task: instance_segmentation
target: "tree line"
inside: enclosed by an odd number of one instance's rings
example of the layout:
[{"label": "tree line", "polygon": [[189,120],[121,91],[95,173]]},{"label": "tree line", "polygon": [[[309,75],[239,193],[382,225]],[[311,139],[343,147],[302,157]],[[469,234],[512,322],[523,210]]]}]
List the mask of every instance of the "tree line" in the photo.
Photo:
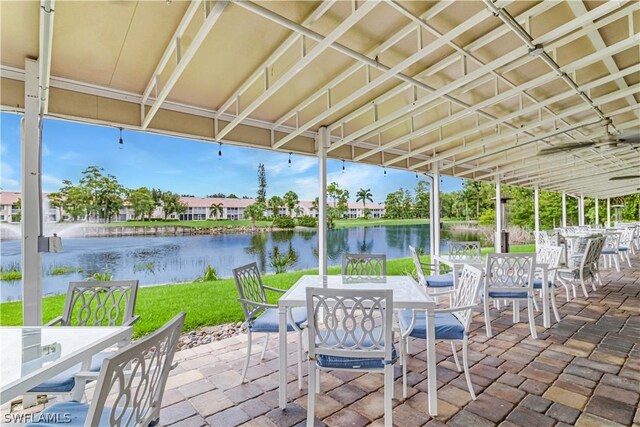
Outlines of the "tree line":
[{"label": "tree line", "polygon": [[165,220],[174,213],[178,215],[185,212],[187,207],[181,200],[179,194],[154,188],[141,187],[136,189],[126,189],[113,175],[104,173],[104,169],[96,166],[89,166],[82,172],[82,176],[76,184],[69,180],[64,180],[60,190],[49,194],[49,202],[51,207],[61,209],[74,221],[85,219],[103,222],[110,222],[121,210],[125,203],[132,208],[135,218],[149,219],[156,208],[162,206]]}]

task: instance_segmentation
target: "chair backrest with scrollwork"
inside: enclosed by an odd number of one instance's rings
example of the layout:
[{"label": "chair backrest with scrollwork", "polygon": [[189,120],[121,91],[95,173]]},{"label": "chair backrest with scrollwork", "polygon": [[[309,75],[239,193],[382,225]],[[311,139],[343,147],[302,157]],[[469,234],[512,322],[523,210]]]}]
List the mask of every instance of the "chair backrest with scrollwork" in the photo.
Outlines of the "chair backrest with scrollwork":
[{"label": "chair backrest with scrollwork", "polygon": [[253,302],[260,304],[267,304],[267,299],[266,294],[257,264],[254,262],[237,268],[232,271],[240,298],[245,301],[242,304],[245,320],[249,321],[262,311],[263,307],[256,305],[250,303]]},{"label": "chair backrest with scrollwork", "polygon": [[551,245],[551,237],[547,231],[538,231],[534,233],[536,247],[537,246]]},{"label": "chair backrest with scrollwork", "polygon": [[536,247],[536,263],[540,264],[544,264],[550,268],[548,278],[549,281],[554,282],[556,274],[556,269],[560,264],[560,262],[564,248],[560,246],[544,245],[540,245]]},{"label": "chair backrest with scrollwork", "polygon": [[61,321],[62,326],[76,325],[81,326],[119,326],[133,320],[138,287],[138,280],[124,280],[122,281],[101,281],[70,282]]},{"label": "chair backrest with scrollwork", "polygon": [[386,281],[387,272],[386,271],[386,255],[382,254],[354,254],[344,253],[342,263],[342,271],[343,281],[348,282],[382,282]]},{"label": "chair backrest with scrollwork", "polygon": [[392,361],[393,338],[392,334],[393,304],[393,291],[389,289],[385,290],[379,290],[368,289],[364,290],[348,289],[314,288],[306,288],[307,311],[309,315],[308,334],[310,360],[315,360],[316,355],[323,355],[343,357],[378,358],[388,361]]},{"label": "chair backrest with scrollwork", "polygon": [[147,426],[159,419],[162,399],[178,341],[182,331],[186,314],[181,313],[155,332],[129,345],[109,356],[103,361],[93,397],[85,423],[86,426],[108,425],[115,426]]},{"label": "chair backrest with scrollwork", "polygon": [[604,233],[605,239],[604,245],[604,249],[613,252],[617,254],[620,246],[621,236],[621,232],[617,231],[608,231]]},{"label": "chair backrest with scrollwork", "polygon": [[[465,264],[458,280],[458,284],[453,295],[454,296],[452,301],[451,308],[458,308],[476,305],[483,276],[483,272],[478,268]],[[472,308],[451,312],[460,321],[467,331],[470,325],[473,312]]]},{"label": "chair backrest with scrollwork", "polygon": [[480,242],[474,241],[457,242],[451,241],[448,246],[448,252],[450,260],[479,260],[481,257],[481,251]]},{"label": "chair backrest with scrollwork", "polygon": [[536,259],[536,254],[523,253],[521,254],[503,254],[489,254],[487,258],[485,272],[485,289],[495,291],[510,291],[519,289],[533,289],[533,284]]},{"label": "chair backrest with scrollwork", "polygon": [[631,246],[635,231],[635,227],[630,227],[623,229],[620,233],[620,241],[619,243],[620,247],[625,247],[629,248]]},{"label": "chair backrest with scrollwork", "polygon": [[421,285],[426,286],[426,278],[419,256],[415,247],[409,245],[409,248],[416,273],[418,279],[418,283]]}]

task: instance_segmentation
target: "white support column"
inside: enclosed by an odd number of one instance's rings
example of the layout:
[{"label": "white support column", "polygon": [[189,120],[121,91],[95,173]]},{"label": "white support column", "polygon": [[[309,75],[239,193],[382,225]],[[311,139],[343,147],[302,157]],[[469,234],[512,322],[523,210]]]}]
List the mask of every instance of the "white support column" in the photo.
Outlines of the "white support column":
[{"label": "white support column", "polygon": [[566,196],[566,192],[562,191],[562,227],[566,227],[567,225],[567,211]]},{"label": "white support column", "polygon": [[611,203],[610,198],[607,198],[607,220],[606,227],[611,227]]},{"label": "white support column", "polygon": [[501,253],[501,232],[503,227],[501,213],[501,187],[500,176],[496,174],[496,189],[495,208],[495,212],[496,230],[494,239],[495,241],[495,253]]},{"label": "white support column", "polygon": [[432,255],[440,255],[440,225],[441,221],[440,200],[440,175],[437,162],[434,169],[432,190],[433,196],[433,213],[432,222],[433,246],[431,252]]},{"label": "white support column", "polygon": [[327,180],[327,149],[329,145],[329,133],[327,127],[321,127],[318,132],[317,149],[319,168],[319,192],[318,196],[319,200],[318,207],[318,243],[319,265],[319,275],[327,275],[327,207],[326,202]]},{"label": "white support column", "polygon": [[584,227],[585,223],[585,210],[584,195],[581,195],[578,199],[578,205],[579,221],[579,225]]},{"label": "white support column", "polygon": [[536,233],[540,231],[540,225],[539,204],[539,187],[536,186],[534,189],[534,228]]},{"label": "white support column", "polygon": [[38,238],[41,233],[40,214],[40,178],[39,167],[41,156],[39,118],[39,64],[37,60],[25,59],[25,109],[21,131],[22,195],[21,204],[22,256],[22,287],[23,309],[23,325],[28,326],[37,326],[42,324],[42,279],[41,256],[38,250]]},{"label": "white support column", "polygon": [[[429,205],[430,239],[430,250],[429,252],[431,256],[434,252],[435,244],[434,211],[434,177],[429,175],[425,176],[430,180]],[[433,260],[430,261],[433,263]]]},{"label": "white support column", "polygon": [[595,197],[595,224],[594,224],[597,228],[599,225],[599,198],[597,197]]}]

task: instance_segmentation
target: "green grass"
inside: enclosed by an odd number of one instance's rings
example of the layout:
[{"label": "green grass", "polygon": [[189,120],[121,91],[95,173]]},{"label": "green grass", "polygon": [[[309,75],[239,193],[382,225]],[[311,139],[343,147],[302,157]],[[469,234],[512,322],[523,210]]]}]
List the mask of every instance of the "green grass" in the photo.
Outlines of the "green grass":
[{"label": "green grass", "polygon": [[60,275],[66,275],[71,274],[76,272],[80,272],[84,271],[80,267],[76,268],[71,266],[57,266],[59,267],[54,267],[50,270],[49,274],[53,276]]},{"label": "green grass", "polygon": [[[157,329],[179,312],[183,311],[187,312],[184,329],[188,331],[200,327],[244,320],[240,305],[237,301],[237,292],[233,279],[224,279],[213,282],[196,282],[176,285],[140,287],[136,305],[136,312],[141,317],[134,327],[134,337],[143,336]],[[317,274],[317,269],[263,276],[263,280],[266,285],[288,290],[303,274]],[[0,304],[0,325],[5,326],[22,325],[22,303],[18,301]],[[64,295],[43,298],[43,321],[47,322],[62,313],[65,299]],[[388,260],[387,266],[389,276],[407,274],[413,271],[413,266],[410,258]],[[534,245],[513,246],[513,252],[535,252]],[[340,266],[329,267],[329,274],[340,274]],[[269,301],[275,304],[280,294],[269,293]],[[489,248],[484,248],[483,252],[494,252]]]}]

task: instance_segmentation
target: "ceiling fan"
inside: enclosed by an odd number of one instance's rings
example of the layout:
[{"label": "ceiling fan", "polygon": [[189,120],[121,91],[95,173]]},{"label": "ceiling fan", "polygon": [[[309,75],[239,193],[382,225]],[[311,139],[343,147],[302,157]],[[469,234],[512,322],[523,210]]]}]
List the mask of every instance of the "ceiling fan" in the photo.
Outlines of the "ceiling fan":
[{"label": "ceiling fan", "polygon": [[601,150],[610,150],[625,145],[631,145],[640,144],[640,133],[637,131],[629,131],[616,135],[609,132],[609,125],[613,123],[609,119],[604,123],[606,134],[604,137],[594,139],[593,141],[581,141],[556,145],[544,148],[539,151],[537,155],[547,155],[587,148],[595,148]]}]

